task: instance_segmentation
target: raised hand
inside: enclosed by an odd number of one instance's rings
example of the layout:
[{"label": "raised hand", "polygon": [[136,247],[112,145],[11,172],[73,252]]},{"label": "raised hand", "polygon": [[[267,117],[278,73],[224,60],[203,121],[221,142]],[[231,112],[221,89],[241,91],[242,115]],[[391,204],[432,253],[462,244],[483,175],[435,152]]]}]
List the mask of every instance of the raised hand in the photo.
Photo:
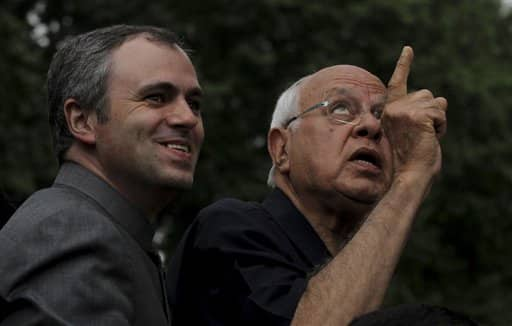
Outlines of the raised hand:
[{"label": "raised hand", "polygon": [[382,119],[384,133],[391,144],[393,155],[395,177],[400,174],[412,172],[430,178],[441,170],[441,149],[438,141],[446,131],[446,118],[447,100],[442,97],[434,97],[431,91],[425,89],[411,93],[407,93],[407,85],[410,69],[413,59],[413,51],[411,47],[405,46],[388,83],[387,102]]},{"label": "raised hand", "polygon": [[398,99],[407,95],[407,88],[408,76],[410,71],[410,67],[412,63],[414,55],[413,50],[410,46],[405,46],[402,50],[401,54],[398,60],[394,71],[388,83],[388,89],[387,98],[388,102],[392,102]]}]

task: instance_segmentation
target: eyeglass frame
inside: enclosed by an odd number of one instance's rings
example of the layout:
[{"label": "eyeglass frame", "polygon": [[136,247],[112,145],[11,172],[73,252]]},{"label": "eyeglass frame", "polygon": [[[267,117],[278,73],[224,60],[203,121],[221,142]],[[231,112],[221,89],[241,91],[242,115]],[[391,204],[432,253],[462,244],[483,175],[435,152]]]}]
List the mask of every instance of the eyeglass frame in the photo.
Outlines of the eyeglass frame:
[{"label": "eyeglass frame", "polygon": [[[291,118],[284,124],[284,128],[288,128],[289,125],[294,121],[298,119],[307,113],[319,108],[326,108],[332,103],[328,100],[324,100],[308,108],[302,112],[295,116]],[[361,119],[361,114],[359,114],[355,120],[351,121],[347,121],[334,118],[333,119],[338,122],[345,124],[353,125],[357,125],[360,123]],[[383,112],[379,111],[375,111],[379,113],[375,118],[379,119]],[[332,114],[328,116],[332,117]]]}]

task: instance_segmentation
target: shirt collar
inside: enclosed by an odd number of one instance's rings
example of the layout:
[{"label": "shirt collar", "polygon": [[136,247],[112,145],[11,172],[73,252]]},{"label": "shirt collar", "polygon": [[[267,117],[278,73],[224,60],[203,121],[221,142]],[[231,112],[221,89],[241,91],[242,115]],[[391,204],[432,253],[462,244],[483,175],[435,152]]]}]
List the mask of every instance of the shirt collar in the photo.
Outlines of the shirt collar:
[{"label": "shirt collar", "polygon": [[327,259],[332,257],[324,243],[306,218],[294,205],[291,201],[279,188],[275,188],[267,197],[263,202],[263,206],[271,215],[289,238],[300,251],[305,254],[306,258],[315,266],[321,265],[325,263]]},{"label": "shirt collar", "polygon": [[61,167],[53,185],[64,185],[76,189],[89,197],[97,203],[108,213],[108,217],[115,223],[120,226],[134,238],[146,252],[154,253],[152,242],[155,229],[141,211],[128,202],[122,195],[103,180],[87,169],[73,162],[65,162]]}]

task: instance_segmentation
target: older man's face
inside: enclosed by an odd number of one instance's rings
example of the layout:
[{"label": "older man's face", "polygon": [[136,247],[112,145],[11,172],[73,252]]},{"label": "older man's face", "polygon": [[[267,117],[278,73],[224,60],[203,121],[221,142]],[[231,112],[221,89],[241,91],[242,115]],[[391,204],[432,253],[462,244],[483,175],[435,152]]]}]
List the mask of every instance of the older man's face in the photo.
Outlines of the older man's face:
[{"label": "older man's face", "polygon": [[357,125],[335,123],[327,117],[325,109],[315,110],[307,113],[290,125],[290,137],[288,145],[288,152],[290,163],[289,177],[295,190],[313,198],[329,201],[341,196],[362,204],[373,204],[381,198],[390,185],[392,174],[392,162],[390,146],[382,131],[380,122],[372,112],[383,110],[386,88],[379,79],[365,70],[352,66],[335,66],[321,70],[306,80],[301,86],[299,105],[301,112],[314,105],[327,99],[341,103],[345,107],[349,107],[362,113],[360,121]]}]

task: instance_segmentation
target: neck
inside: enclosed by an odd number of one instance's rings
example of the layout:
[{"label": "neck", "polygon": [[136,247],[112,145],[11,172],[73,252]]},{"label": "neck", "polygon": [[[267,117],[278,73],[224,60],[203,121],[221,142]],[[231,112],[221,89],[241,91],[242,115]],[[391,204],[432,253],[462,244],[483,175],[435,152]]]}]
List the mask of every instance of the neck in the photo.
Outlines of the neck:
[{"label": "neck", "polygon": [[297,191],[288,183],[278,182],[277,186],[282,190],[309,222],[322,240],[331,254],[336,255],[354,235],[364,221],[369,211],[368,206],[360,203],[356,203],[349,199],[342,197],[334,199],[330,198],[324,201],[319,201],[318,196],[304,192]]},{"label": "neck", "polygon": [[103,180],[116,190],[127,200],[134,206],[142,211],[147,218],[151,223],[155,223],[158,215],[170,202],[176,199],[177,195],[176,191],[164,190],[157,187],[146,187],[132,183],[132,178],[128,177],[109,175],[102,166],[95,156],[86,149],[78,149],[77,146],[72,146],[68,151],[66,155],[66,160],[72,161],[82,166],[90,171]]},{"label": "neck", "polygon": [[364,219],[364,218],[356,219],[349,219],[344,215],[334,215],[328,216],[324,215],[323,217],[316,218],[312,214],[312,217],[308,219],[328,249],[330,253],[334,256],[342,249],[358,230]]}]

